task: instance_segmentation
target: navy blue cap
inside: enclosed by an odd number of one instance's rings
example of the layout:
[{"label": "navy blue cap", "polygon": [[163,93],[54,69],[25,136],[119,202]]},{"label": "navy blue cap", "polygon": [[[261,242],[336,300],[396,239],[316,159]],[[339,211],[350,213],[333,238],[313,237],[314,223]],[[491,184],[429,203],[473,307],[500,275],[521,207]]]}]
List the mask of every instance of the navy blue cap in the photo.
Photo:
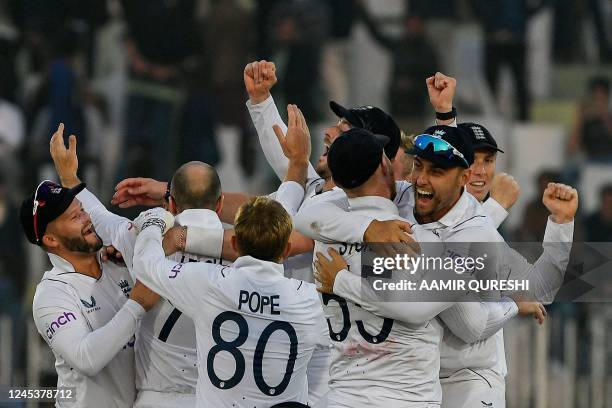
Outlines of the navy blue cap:
[{"label": "navy blue cap", "polygon": [[481,125],[476,123],[467,122],[456,125],[467,133],[471,140],[473,149],[475,150],[480,149],[488,149],[499,152],[504,153],[504,151],[498,148],[498,146],[495,140],[489,131],[485,127]]},{"label": "navy blue cap", "polygon": [[429,145],[427,149],[422,150],[415,146],[406,152],[430,161],[443,168],[461,167],[466,168],[472,165],[474,161],[474,151],[470,140],[466,132],[459,128],[443,125],[438,125],[427,128],[423,133],[437,137],[447,142],[464,156],[465,161],[459,157],[448,158],[442,155],[436,154],[433,150],[433,146]]},{"label": "navy blue cap", "polygon": [[22,227],[27,238],[33,244],[40,245],[48,224],[63,214],[70,205],[78,193],[85,188],[85,184],[82,183],[70,189],[61,186],[49,180],[44,180],[38,187],[35,192],[22,202],[20,210],[20,219]]},{"label": "navy blue cap", "polygon": [[375,172],[382,161],[384,149],[389,142],[389,138],[384,135],[376,135],[362,128],[354,128],[342,133],[332,144],[328,153],[327,160],[334,182],[340,187],[350,189],[358,187],[367,181]]},{"label": "navy blue cap", "polygon": [[371,106],[364,106],[348,109],[331,100],[329,104],[332,111],[340,118],[344,118],[354,127],[362,128],[376,134],[382,135],[388,137],[389,141],[384,149],[386,154],[389,159],[393,159],[398,151],[401,141],[401,131],[391,116],[386,113],[380,108]]}]

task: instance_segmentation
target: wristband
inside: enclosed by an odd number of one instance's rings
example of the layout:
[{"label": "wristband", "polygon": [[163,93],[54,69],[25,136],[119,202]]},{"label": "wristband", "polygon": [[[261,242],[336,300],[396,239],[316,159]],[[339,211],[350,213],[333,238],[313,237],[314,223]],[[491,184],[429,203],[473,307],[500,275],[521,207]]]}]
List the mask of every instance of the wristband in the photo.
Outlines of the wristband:
[{"label": "wristband", "polygon": [[441,120],[449,120],[453,119],[457,117],[457,111],[455,107],[453,107],[451,111],[442,113],[441,112],[437,112],[435,113],[436,117],[436,119]]},{"label": "wristband", "polygon": [[164,194],[164,199],[166,203],[169,203],[170,195],[171,195],[170,191],[171,187],[171,181],[168,181],[167,184],[167,188]]}]

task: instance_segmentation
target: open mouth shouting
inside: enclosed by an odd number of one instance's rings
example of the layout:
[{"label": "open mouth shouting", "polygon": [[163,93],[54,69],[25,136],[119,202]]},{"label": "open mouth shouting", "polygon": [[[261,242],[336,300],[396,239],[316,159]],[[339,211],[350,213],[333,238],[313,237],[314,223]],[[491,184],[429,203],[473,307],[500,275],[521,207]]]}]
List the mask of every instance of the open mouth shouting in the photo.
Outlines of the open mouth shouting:
[{"label": "open mouth shouting", "polygon": [[417,203],[422,205],[426,205],[430,203],[433,198],[434,194],[434,193],[425,189],[416,187],[416,193]]}]

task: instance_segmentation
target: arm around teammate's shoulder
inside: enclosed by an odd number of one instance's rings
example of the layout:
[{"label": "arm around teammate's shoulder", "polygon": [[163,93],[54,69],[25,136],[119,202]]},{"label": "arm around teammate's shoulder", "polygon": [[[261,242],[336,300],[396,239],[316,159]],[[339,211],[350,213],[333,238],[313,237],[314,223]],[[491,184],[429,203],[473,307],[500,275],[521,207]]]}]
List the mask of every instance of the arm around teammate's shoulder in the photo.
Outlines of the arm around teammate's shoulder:
[{"label": "arm around teammate's shoulder", "polygon": [[225,267],[202,262],[180,263],[166,259],[164,254],[161,231],[154,226],[150,226],[141,231],[137,239],[134,254],[134,268],[137,279],[150,289],[171,302],[178,308],[191,317],[197,313],[198,307],[196,300],[201,299],[201,295],[207,291],[210,286],[210,282],[223,276],[219,271]]}]

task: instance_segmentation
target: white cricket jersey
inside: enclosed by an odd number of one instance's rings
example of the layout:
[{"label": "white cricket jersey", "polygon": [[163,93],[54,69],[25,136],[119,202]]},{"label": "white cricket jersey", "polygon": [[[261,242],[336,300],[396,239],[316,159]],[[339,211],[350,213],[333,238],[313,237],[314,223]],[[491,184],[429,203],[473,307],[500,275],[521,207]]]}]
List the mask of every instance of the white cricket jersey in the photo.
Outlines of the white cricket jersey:
[{"label": "white cricket jersey", "polygon": [[[137,337],[136,349],[137,388],[139,392],[146,391],[186,394],[195,394],[198,374],[197,362],[195,326],[192,319],[166,299],[162,298],[158,304],[143,317]],[[188,209],[176,216],[175,225],[222,229],[222,225],[217,214],[213,211],[205,209]],[[218,258],[214,258],[178,252],[167,257],[176,263],[203,262],[220,265],[226,265],[230,263]]]},{"label": "white cricket jersey", "polygon": [[134,366],[134,334],[145,311],[137,302],[128,299],[133,282],[126,268],[110,263],[100,264],[102,271],[101,277],[97,279],[77,272],[69,262],[53,254],[49,254],[53,268],[45,273],[37,287],[33,302],[33,316],[38,331],[51,348],[56,360],[55,366],[58,376],[57,387],[76,387],[76,402],[57,402],[56,407],[81,407],[96,408],[119,407],[123,408],[132,407],[135,399]]},{"label": "white cricket jersey", "polygon": [[[436,313],[428,320],[413,324],[373,314],[351,301],[336,295],[323,294],[323,299],[325,314],[328,321],[332,350],[330,373],[330,391],[328,395],[329,407],[412,407],[441,403],[441,392],[438,375],[439,369],[439,345],[443,330],[435,318]],[[349,200],[351,214],[366,214],[381,220],[399,218],[396,207],[393,202],[382,197],[367,196]],[[362,244],[315,242],[315,252],[327,253],[328,248],[335,248],[344,258],[349,266],[349,272],[340,272],[361,276],[361,258]]]},{"label": "white cricket jersey", "polygon": [[[198,373],[197,364],[195,329],[193,321],[167,300],[163,298],[142,318],[136,338],[136,385],[139,395],[136,406],[140,406],[142,393],[147,391],[171,394],[195,394]],[[105,243],[114,245],[123,255],[129,270],[133,273],[133,256],[137,235],[130,220],[109,212],[93,194],[85,189],[77,196],[90,215],[95,228]],[[217,214],[213,211],[205,209],[192,209],[184,211],[175,218],[175,224],[222,230],[222,225]],[[206,262],[216,264],[228,263],[221,259],[177,252],[168,258],[176,262]],[[187,400],[181,399],[184,404]],[[148,401],[147,406],[152,406]]]},{"label": "white cricket jersey", "polygon": [[285,278],[282,264],[263,261],[247,256],[238,258],[230,267],[204,263],[176,263],[165,258],[161,244],[162,239],[160,229],[148,227],[141,232],[136,243],[134,263],[137,278],[150,288],[164,297],[194,320],[196,331],[199,375],[196,394],[199,407],[268,407],[281,402],[293,401],[306,403],[308,399],[306,368],[319,337],[323,317],[318,295],[313,284]]}]

